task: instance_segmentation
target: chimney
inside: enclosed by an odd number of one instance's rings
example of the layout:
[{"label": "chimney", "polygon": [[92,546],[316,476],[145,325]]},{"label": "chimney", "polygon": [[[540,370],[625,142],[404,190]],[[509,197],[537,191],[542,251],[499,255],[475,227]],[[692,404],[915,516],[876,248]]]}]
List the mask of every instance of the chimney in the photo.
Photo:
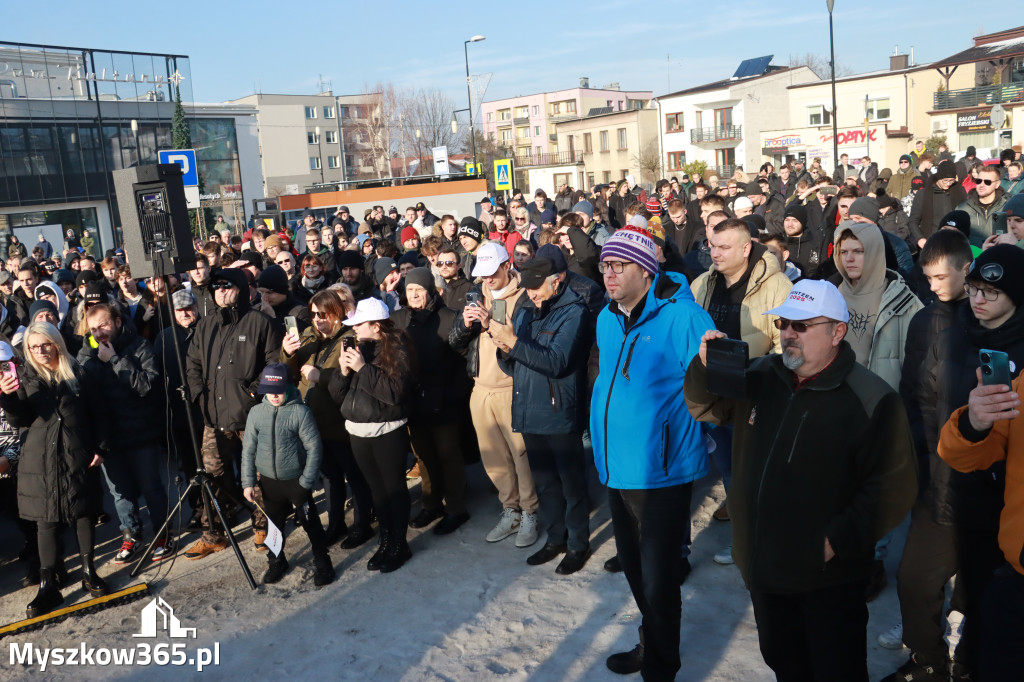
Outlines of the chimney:
[{"label": "chimney", "polygon": [[590,85],[589,84],[589,77],[579,77],[579,87],[582,89],[589,89]]},{"label": "chimney", "polygon": [[903,54],[890,55],[890,71],[896,71],[906,69],[909,65],[909,59],[907,54]]}]

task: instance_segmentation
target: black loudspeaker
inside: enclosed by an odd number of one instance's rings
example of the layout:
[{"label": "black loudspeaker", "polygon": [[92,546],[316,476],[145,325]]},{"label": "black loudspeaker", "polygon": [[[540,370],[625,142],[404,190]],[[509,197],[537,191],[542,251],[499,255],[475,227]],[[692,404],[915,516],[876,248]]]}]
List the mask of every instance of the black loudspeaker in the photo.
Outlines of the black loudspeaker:
[{"label": "black loudspeaker", "polygon": [[176,164],[151,164],[114,171],[113,176],[119,209],[125,249],[134,279],[145,278],[159,274],[168,275],[194,269],[196,261],[181,171],[181,167]]}]

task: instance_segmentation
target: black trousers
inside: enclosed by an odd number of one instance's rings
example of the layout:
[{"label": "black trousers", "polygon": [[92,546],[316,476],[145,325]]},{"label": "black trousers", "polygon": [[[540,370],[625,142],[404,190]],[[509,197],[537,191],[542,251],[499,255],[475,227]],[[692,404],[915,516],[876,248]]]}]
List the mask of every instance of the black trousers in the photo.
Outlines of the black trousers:
[{"label": "black trousers", "polygon": [[[37,536],[40,565],[42,569],[55,569],[63,559],[63,549],[60,535],[63,524],[55,522],[37,522]],[[94,548],[94,534],[95,518],[87,516],[76,518],[75,526],[80,554],[84,562],[92,559]]]},{"label": "black trousers", "polygon": [[751,598],[758,631],[761,653],[767,665],[775,672],[778,682],[864,682],[868,681],[866,633],[868,611],[865,599],[866,581],[857,581],[847,584],[796,594],[775,594],[751,589]]},{"label": "black trousers", "polygon": [[931,508],[919,504],[914,507],[903,554],[897,574],[897,588],[903,625],[903,641],[914,653],[919,662],[942,666],[948,657],[948,646],[944,640],[946,621],[944,609],[946,583],[958,570],[956,532],[952,525],[940,525],[933,520]]},{"label": "black trousers", "polygon": [[[278,480],[261,475],[258,484],[262,491],[264,509],[269,519],[283,533],[287,516],[294,508],[296,524],[305,531],[309,539],[314,557],[328,554],[325,533],[313,501],[311,491],[302,487],[298,479]],[[284,537],[282,537],[281,555],[284,555]]]},{"label": "black trousers", "polygon": [[402,426],[384,435],[370,438],[351,436],[351,444],[355,459],[369,486],[382,534],[401,541],[406,540],[411,504],[405,477],[407,456],[409,452],[409,439],[406,427]]},{"label": "black trousers", "polygon": [[539,504],[540,519],[547,534],[547,544],[566,544],[568,550],[580,552],[589,550],[589,507],[585,468],[586,455],[582,445],[582,433],[543,435],[522,433]]},{"label": "black trousers", "polygon": [[1000,682],[1020,679],[1024,670],[1024,595],[1024,575],[1020,574],[1010,564],[1004,564],[995,574],[987,587],[980,609],[980,631],[979,681],[984,682]]},{"label": "black trousers", "polygon": [[684,485],[648,490],[628,490],[608,488],[608,498],[618,556],[625,576],[641,614],[645,645],[641,674],[646,682],[657,680],[673,680],[681,665],[679,652],[681,607],[679,579],[679,549],[689,523],[692,482]]},{"label": "black trousers", "polygon": [[466,513],[465,494],[466,482],[464,456],[462,452],[460,426],[458,420],[444,423],[410,425],[409,430],[414,453],[422,461],[421,476],[422,504],[424,509],[434,511],[443,508],[449,517]]},{"label": "black trousers", "polygon": [[956,660],[972,670],[977,670],[979,665],[981,642],[980,621],[980,611],[983,598],[995,572],[1006,563],[998,544],[998,524],[994,522],[991,527],[984,528],[977,526],[960,526],[956,527],[959,566],[958,591],[962,586],[964,620],[962,626],[960,642],[956,651]]},{"label": "black trousers", "polygon": [[373,511],[373,506],[370,488],[356,462],[349,441],[323,440],[323,457],[321,461],[321,472],[324,478],[325,495],[327,503],[329,525],[341,527],[345,525],[346,479],[351,489],[353,500],[353,526],[363,528],[370,528]]}]

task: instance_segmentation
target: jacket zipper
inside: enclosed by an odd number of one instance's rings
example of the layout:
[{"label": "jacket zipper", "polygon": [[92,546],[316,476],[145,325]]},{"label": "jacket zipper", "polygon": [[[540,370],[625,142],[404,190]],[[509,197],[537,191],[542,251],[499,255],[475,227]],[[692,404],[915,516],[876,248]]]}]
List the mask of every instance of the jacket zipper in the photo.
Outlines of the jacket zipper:
[{"label": "jacket zipper", "polygon": [[279,479],[276,467],[276,421],[279,408],[274,407],[272,418],[272,423],[271,427],[272,437],[271,441],[272,445],[271,458],[275,481]]},{"label": "jacket zipper", "polygon": [[554,387],[550,379],[547,380],[549,389],[549,393],[553,412],[557,412],[557,406]]},{"label": "jacket zipper", "polygon": [[779,437],[782,431],[789,413],[795,393],[792,393],[787,400],[786,408],[775,435],[761,474],[755,499],[754,512],[754,527],[751,536],[754,540],[751,553],[751,560],[750,565],[752,571],[756,565],[757,548],[757,538],[759,534],[760,502],[767,472],[777,445]]},{"label": "jacket zipper", "polygon": [[670,429],[669,422],[665,421],[662,428],[663,444],[663,450],[662,454],[663,458],[663,468],[666,478],[668,475],[668,457],[669,439]]},{"label": "jacket zipper", "polygon": [[808,415],[808,412],[804,412],[801,418],[796,432],[794,435],[789,455],[787,459],[787,464],[791,464],[793,455],[795,451],[795,447],[798,441],[803,426]]},{"label": "jacket zipper", "polygon": [[639,333],[631,343],[629,347],[629,351],[622,369],[622,374],[626,380],[630,380],[629,373],[629,367],[631,363],[632,356],[636,345],[639,339]]}]

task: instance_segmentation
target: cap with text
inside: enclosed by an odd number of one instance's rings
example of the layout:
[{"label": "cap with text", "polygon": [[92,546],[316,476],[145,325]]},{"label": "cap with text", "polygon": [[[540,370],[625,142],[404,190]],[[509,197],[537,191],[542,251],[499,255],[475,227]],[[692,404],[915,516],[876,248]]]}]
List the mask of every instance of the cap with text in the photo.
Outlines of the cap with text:
[{"label": "cap with text", "polygon": [[477,254],[476,262],[471,272],[471,276],[476,277],[488,277],[494,275],[497,271],[501,264],[509,260],[507,249],[502,245],[494,242],[490,242],[481,246]]},{"label": "cap with text", "polygon": [[849,311],[845,300],[835,285],[823,280],[801,280],[793,285],[789,295],[782,305],[762,314],[767,315],[774,315],[791,320],[801,321],[821,316],[840,322],[849,322]]}]

